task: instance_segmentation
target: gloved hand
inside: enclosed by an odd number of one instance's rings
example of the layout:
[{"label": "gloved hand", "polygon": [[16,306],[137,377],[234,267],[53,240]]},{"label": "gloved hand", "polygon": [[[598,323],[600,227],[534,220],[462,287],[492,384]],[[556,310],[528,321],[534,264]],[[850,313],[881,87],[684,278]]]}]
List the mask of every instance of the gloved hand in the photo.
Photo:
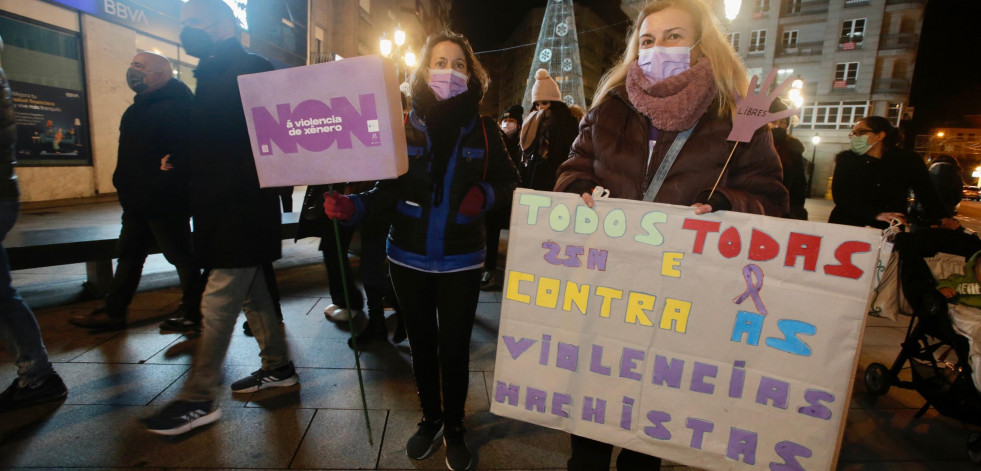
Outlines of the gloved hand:
[{"label": "gloved hand", "polygon": [[458,212],[468,217],[473,217],[477,215],[481,212],[485,199],[484,191],[478,186],[473,186],[468,191],[461,202]]},{"label": "gloved hand", "polygon": [[338,221],[345,221],[350,219],[354,214],[355,209],[354,204],[350,197],[339,193],[336,191],[331,192],[327,192],[323,194],[324,200],[324,209],[327,216]]}]

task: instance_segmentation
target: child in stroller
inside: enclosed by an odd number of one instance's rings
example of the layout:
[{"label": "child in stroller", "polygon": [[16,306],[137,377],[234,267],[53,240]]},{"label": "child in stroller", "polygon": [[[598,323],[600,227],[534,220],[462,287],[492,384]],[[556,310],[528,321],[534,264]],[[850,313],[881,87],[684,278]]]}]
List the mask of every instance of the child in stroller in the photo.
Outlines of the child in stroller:
[{"label": "child in stroller", "polygon": [[[939,229],[924,229],[918,231],[898,234],[894,241],[898,257],[900,286],[912,310],[909,326],[899,354],[891,367],[878,363],[868,365],[864,377],[868,392],[875,396],[885,395],[891,386],[915,390],[927,401],[914,417],[920,418],[932,405],[940,414],[977,426],[981,426],[981,395],[978,378],[972,379],[972,373],[981,378],[981,330],[968,327],[972,323],[981,326],[981,310],[971,305],[981,306],[981,262],[981,238],[964,232]],[[938,282],[924,258],[935,256],[939,251],[968,258],[964,274],[952,276]],[[968,453],[973,463],[981,463],[981,433],[973,432],[968,439]],[[912,381],[900,380],[900,372],[908,367]],[[976,354],[972,357],[972,347]]]}]

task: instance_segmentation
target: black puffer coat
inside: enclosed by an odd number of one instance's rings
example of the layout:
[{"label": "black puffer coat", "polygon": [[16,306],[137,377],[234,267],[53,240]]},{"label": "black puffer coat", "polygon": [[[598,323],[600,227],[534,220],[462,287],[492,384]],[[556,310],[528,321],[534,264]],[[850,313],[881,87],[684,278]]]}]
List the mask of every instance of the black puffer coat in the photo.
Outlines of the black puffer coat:
[{"label": "black puffer coat", "polygon": [[201,265],[213,268],[238,268],[256,266],[278,259],[281,255],[280,203],[276,188],[260,189],[237,80],[239,75],[269,71],[274,68],[265,58],[246,52],[234,37],[217,43],[215,56],[202,60],[194,71],[197,85],[190,123],[191,204],[194,221],[194,243]]},{"label": "black puffer coat", "polygon": [[[448,163],[444,178],[442,203],[434,205],[433,181],[430,175],[431,153],[429,146],[430,137],[425,124],[412,111],[405,125],[409,158],[409,171],[397,179],[381,181],[371,191],[352,197],[356,211],[351,223],[360,221],[365,215],[395,207],[388,242],[388,256],[395,263],[428,272],[448,272],[481,267],[485,254],[484,212],[490,209],[507,206],[519,178],[493,120],[474,116],[470,122],[463,123]],[[460,203],[471,187],[480,186],[486,195],[482,212],[474,217],[468,217],[458,212]]]},{"label": "black puffer coat", "polygon": [[930,179],[926,165],[917,153],[897,148],[884,150],[881,158],[857,154],[849,149],[837,154],[832,183],[832,192],[835,205],[827,222],[857,226],[870,226],[882,229],[888,227],[889,223],[877,220],[877,215],[883,212],[894,212],[907,214],[909,205],[908,195],[911,189],[925,210],[926,223],[930,224],[952,215],[944,205]]},{"label": "black puffer coat", "polygon": [[120,135],[117,164],[113,177],[113,183],[117,190],[121,205],[126,212],[150,215],[189,215],[188,186],[189,170],[186,165],[180,165],[169,171],[161,171],[161,159],[166,155],[179,162],[187,159],[181,157],[186,150],[184,128],[190,115],[193,97],[189,88],[183,82],[172,78],[164,87],[147,93],[135,95],[134,102],[123,115],[120,124]]}]

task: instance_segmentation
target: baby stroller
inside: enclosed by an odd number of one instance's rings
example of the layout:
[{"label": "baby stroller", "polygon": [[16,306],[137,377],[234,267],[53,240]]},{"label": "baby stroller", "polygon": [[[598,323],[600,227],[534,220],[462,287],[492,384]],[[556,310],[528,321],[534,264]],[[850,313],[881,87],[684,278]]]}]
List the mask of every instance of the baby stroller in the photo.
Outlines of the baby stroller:
[{"label": "baby stroller", "polygon": [[[949,313],[947,300],[937,289],[937,282],[924,258],[933,256],[940,252],[958,255],[968,258],[981,249],[981,240],[976,235],[963,232],[938,229],[924,229],[920,231],[896,234],[894,250],[898,253],[900,287],[913,310],[900,353],[890,367],[876,362],[867,367],[864,379],[868,392],[874,396],[884,395],[893,386],[916,391],[927,401],[914,417],[919,418],[932,406],[941,414],[977,426],[981,426],[981,395],[975,385],[969,360],[970,347],[968,339],[955,330]],[[976,464],[981,463],[981,433],[973,431],[968,438],[967,448],[970,459]],[[912,381],[900,380],[899,373],[908,367]]]}]

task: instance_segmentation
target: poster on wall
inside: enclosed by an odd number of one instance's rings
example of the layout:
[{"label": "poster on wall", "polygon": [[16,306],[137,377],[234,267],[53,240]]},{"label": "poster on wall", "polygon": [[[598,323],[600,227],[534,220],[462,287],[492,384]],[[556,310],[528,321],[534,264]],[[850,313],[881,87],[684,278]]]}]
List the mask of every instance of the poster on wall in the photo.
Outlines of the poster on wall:
[{"label": "poster on wall", "polygon": [[19,166],[48,165],[89,165],[91,161],[87,138],[85,102],[80,91],[10,80],[17,128],[17,157]]},{"label": "poster on wall", "polygon": [[515,193],[491,403],[494,414],[546,426],[703,469],[718,470],[833,470],[850,396],[880,239],[878,230],[784,219],[724,211],[696,216],[692,208],[611,198],[597,199],[594,208],[587,207],[578,195],[520,190]]}]

